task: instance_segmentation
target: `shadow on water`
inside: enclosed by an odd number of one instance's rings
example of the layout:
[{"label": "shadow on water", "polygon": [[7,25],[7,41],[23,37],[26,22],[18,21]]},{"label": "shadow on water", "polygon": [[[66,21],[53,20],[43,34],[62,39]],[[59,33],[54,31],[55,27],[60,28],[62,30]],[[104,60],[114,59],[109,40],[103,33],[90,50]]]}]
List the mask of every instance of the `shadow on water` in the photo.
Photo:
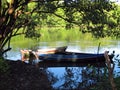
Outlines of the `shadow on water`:
[{"label": "shadow on water", "polygon": [[46,68],[55,67],[85,67],[90,65],[91,66],[100,68],[101,67],[105,67],[106,66],[105,62],[97,63],[81,63],[69,62],[70,63],[62,62],[58,63],[60,62],[43,62],[45,61],[41,62],[43,61],[39,62],[38,66],[39,64],[39,67],[48,67]]},{"label": "shadow on water", "polygon": [[86,63],[66,63],[62,62],[62,63],[41,62],[38,64],[39,68],[40,68],[45,70],[47,74],[48,78],[51,83],[52,87],[57,90],[89,90],[89,88],[95,86],[97,83],[98,82],[102,79],[103,76],[104,78],[106,65],[105,63],[88,63],[90,64]]}]

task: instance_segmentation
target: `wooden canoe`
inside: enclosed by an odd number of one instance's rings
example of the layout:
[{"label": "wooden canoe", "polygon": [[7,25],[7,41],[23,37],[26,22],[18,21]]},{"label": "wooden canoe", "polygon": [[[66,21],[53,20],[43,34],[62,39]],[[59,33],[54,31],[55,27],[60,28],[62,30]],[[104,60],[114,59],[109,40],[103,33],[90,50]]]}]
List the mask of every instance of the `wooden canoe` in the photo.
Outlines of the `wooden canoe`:
[{"label": "wooden canoe", "polygon": [[26,61],[31,59],[35,60],[33,59],[37,59],[39,54],[49,54],[60,53],[65,52],[65,51],[67,48],[67,46],[62,46],[64,47],[59,47],[46,49],[38,49],[37,51],[27,50],[20,50],[21,54],[21,57],[22,61]]},{"label": "wooden canoe", "polygon": [[39,55],[39,53],[42,54],[40,53],[47,54],[51,54],[56,53],[65,52],[65,51],[67,48],[67,46],[62,46],[64,47],[59,47],[46,49],[39,49],[36,51]]}]

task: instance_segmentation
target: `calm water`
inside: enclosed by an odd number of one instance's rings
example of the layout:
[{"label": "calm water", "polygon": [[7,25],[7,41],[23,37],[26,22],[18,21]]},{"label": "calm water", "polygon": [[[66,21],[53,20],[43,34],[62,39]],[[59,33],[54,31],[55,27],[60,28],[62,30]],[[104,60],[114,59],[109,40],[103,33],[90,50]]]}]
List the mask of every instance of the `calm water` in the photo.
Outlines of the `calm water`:
[{"label": "calm water", "polygon": [[[52,82],[53,80],[52,86],[55,88],[64,89],[62,88],[71,89],[77,87],[83,88],[88,85],[92,83],[94,83],[98,81],[96,76],[102,76],[102,73],[104,73],[103,67],[94,67],[87,65],[89,66],[83,65],[72,65],[74,64],[60,65],[60,64],[53,67],[54,66],[48,67],[47,66],[47,71],[48,77]],[[7,58],[13,60],[20,60],[21,58],[20,49],[33,49],[40,48],[38,49],[45,48],[49,48],[63,46],[68,46],[67,51],[78,52],[85,52],[96,53],[98,52],[98,48],[99,42],[89,41],[84,41],[80,40],[82,41],[74,41],[68,42],[64,41],[46,42],[31,42],[31,41],[27,44],[23,46],[21,44],[17,44],[13,43],[12,46],[13,49],[9,52],[7,54]],[[116,40],[117,41],[109,40],[104,40],[100,45],[99,53],[104,53],[107,49],[111,54],[114,49],[115,52],[116,57],[119,53],[120,55],[120,41]],[[114,72],[116,75],[120,75],[120,69],[116,60],[114,60],[116,64],[115,67]],[[94,72],[95,75],[91,76],[89,76],[91,72],[92,73]],[[117,59],[119,59],[120,58],[118,55]],[[41,67],[39,68],[43,68],[45,67]],[[54,80],[53,78],[54,76]],[[80,86],[81,84],[81,87]]]}]

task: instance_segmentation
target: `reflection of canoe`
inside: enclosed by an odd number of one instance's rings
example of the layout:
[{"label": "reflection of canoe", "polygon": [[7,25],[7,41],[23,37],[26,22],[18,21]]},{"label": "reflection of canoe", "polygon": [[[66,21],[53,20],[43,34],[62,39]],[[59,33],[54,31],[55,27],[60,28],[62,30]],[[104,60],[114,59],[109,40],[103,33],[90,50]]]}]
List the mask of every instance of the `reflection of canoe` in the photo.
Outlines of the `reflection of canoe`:
[{"label": "reflection of canoe", "polygon": [[[90,61],[90,63],[99,62],[105,62],[105,60],[104,53],[99,54],[85,53],[80,53],[68,52],[64,52],[62,53],[48,54],[39,54],[39,58],[40,60],[50,62],[48,61],[53,62],[51,61],[56,62],[85,62],[89,63]],[[112,62],[113,55],[109,55],[109,56]]]},{"label": "reflection of canoe", "polygon": [[106,67],[106,64],[104,62],[92,63],[79,63],[73,62],[75,63],[71,62],[68,63],[64,62],[59,63],[55,62],[46,62],[42,61],[38,63],[39,67],[46,67],[44,68],[49,67],[84,67],[88,66],[101,67]]}]

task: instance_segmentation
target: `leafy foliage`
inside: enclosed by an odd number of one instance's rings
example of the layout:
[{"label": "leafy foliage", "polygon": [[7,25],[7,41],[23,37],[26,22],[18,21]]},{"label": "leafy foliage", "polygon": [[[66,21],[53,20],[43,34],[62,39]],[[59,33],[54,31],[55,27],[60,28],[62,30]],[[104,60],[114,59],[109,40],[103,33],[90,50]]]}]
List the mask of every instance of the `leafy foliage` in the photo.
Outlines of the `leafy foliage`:
[{"label": "leafy foliage", "polygon": [[41,28],[41,26],[47,25],[49,27],[56,26],[65,25],[66,29],[70,29],[74,27],[74,25],[78,25],[80,27],[80,31],[84,33],[91,33],[96,37],[114,36],[119,37],[120,17],[120,15],[119,6],[113,3],[108,0],[6,0],[2,1],[4,0],[0,1],[0,51],[4,53],[4,52],[10,50],[4,50],[5,45],[8,44],[8,48],[10,48],[10,41],[12,37],[18,35],[25,34],[25,37],[32,38],[41,36],[38,30],[37,31],[38,27]]}]

